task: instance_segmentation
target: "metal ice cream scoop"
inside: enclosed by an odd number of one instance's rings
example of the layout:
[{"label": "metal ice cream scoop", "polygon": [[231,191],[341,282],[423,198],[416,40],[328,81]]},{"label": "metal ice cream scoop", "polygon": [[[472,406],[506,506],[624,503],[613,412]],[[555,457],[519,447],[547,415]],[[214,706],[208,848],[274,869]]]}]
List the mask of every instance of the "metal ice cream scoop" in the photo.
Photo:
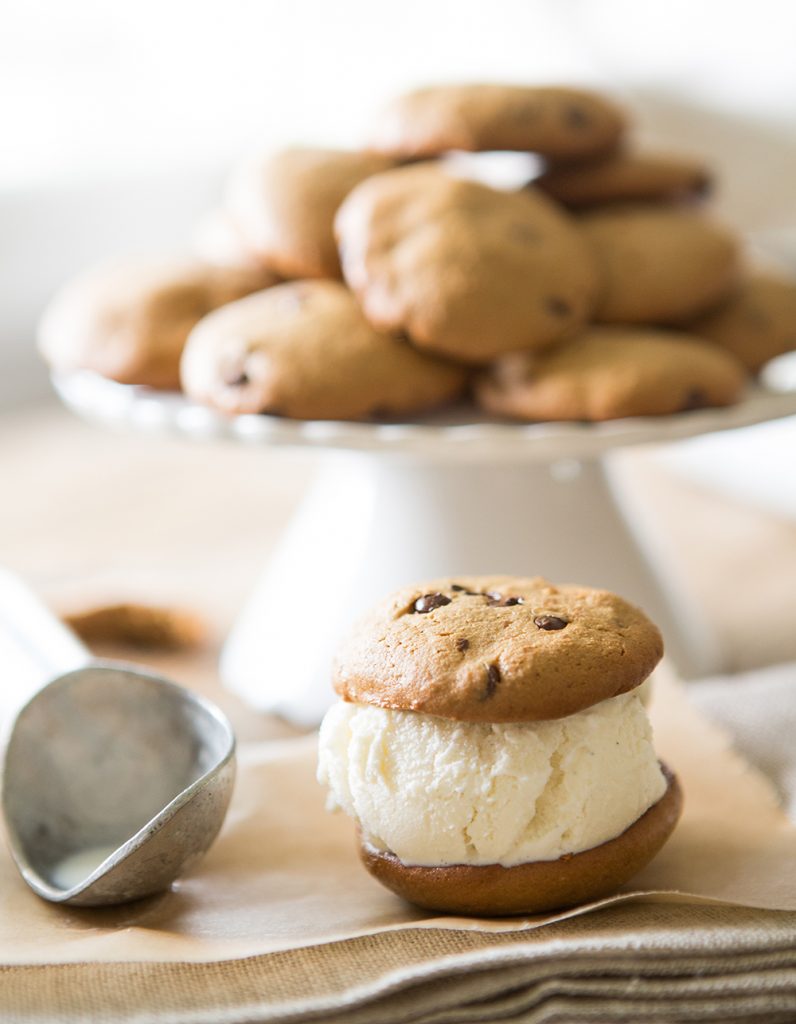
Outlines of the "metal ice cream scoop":
[{"label": "metal ice cream scoop", "polygon": [[0,569],[0,713],[8,720],[24,702],[12,725],[3,761],[2,805],[11,852],[24,879],[40,896],[55,902],[87,906],[127,902],[162,890],[206,852],[220,829],[233,790],[235,738],[228,720],[211,702],[155,675],[119,663],[95,661],[73,634],[55,619],[16,578]]}]

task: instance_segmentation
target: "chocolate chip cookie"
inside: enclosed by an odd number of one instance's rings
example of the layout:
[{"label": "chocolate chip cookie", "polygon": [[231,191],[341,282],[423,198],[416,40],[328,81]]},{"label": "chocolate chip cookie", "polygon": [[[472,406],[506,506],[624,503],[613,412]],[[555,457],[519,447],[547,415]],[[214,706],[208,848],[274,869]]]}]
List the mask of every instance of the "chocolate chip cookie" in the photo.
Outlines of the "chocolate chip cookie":
[{"label": "chocolate chip cookie", "polygon": [[590,314],[595,290],[595,263],[577,227],[562,209],[542,194],[525,190],[514,193],[501,192],[472,181],[456,180],[435,166],[416,166],[392,170],[361,183],[344,201],[335,220],[345,278],[357,296],[368,319],[379,329],[405,331],[419,347],[469,363],[484,363],[504,351],[539,348],[577,330]]},{"label": "chocolate chip cookie", "polygon": [[362,419],[410,413],[435,407],[459,396],[467,378],[462,368],[416,351],[404,338],[376,331],[364,318],[352,294],[340,283],[327,281],[288,282],[224,307],[202,320],[191,333],[182,361],[182,383],[187,395],[227,413],[267,413],[302,419]]},{"label": "chocolate chip cookie", "polygon": [[729,405],[741,399],[745,381],[745,369],[735,357],[718,346],[683,332],[639,327],[592,327],[576,338],[538,356],[518,354],[502,358],[476,380],[475,391],[479,404],[490,413],[528,421],[564,420],[599,421],[631,416],[665,415],[704,407]]},{"label": "chocolate chip cookie", "polygon": [[566,87],[473,84],[438,86],[417,90],[396,99],[378,116],[367,142],[372,149],[396,157],[412,159],[431,157],[453,150],[475,151],[502,150],[533,152],[558,160],[584,159],[606,153],[616,147],[625,129],[625,116],[611,101],[591,91]]},{"label": "chocolate chip cookie", "polygon": [[555,586],[542,578],[474,577],[464,576],[407,587],[390,596],[361,621],[339,651],[334,670],[334,687],[343,700],[420,712],[468,722],[527,722],[564,717],[634,688],[649,675],[664,651],[659,631],[638,609],[610,592],[575,586]]},{"label": "chocolate chip cookie", "polygon": [[232,178],[227,193],[227,209],[245,241],[272,269],[285,278],[340,278],[341,270],[333,232],[333,220],[339,205],[354,186],[364,179],[391,166],[393,161],[376,154],[311,148],[293,147],[244,165]]},{"label": "chocolate chip cookie", "polygon": [[687,157],[665,154],[620,151],[595,162],[554,164],[533,181],[534,185],[568,207],[586,207],[622,201],[674,201],[707,196],[712,188],[712,174],[703,161]]},{"label": "chocolate chip cookie", "polygon": [[727,301],[715,310],[693,321],[689,329],[731,351],[752,372],[756,372],[769,360],[790,351],[796,350],[796,282],[770,273],[752,274]]},{"label": "chocolate chip cookie", "polygon": [[211,310],[243,296],[270,286],[277,280],[271,272],[255,265],[219,266],[201,262],[170,263],[165,261],[98,267],[67,284],[50,302],[40,325],[39,344],[46,361],[57,371],[87,369],[119,382],[168,389],[179,388],[179,362],[184,343],[192,327]]},{"label": "chocolate chip cookie", "polygon": [[726,298],[738,282],[740,271],[739,247],[736,239],[729,231],[693,211],[649,205],[631,205],[597,209],[580,217],[582,230],[596,260],[601,280],[594,318],[606,323],[678,324],[686,322]]}]

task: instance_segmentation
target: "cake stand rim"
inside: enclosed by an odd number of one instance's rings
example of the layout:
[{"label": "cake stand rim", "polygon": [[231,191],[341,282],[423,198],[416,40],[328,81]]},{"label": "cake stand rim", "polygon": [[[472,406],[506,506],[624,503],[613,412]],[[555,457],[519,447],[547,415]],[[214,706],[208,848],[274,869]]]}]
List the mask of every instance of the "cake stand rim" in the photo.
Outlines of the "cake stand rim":
[{"label": "cake stand rim", "polygon": [[109,427],[121,427],[156,435],[179,436],[198,441],[230,441],[242,443],[416,457],[429,460],[500,458],[515,461],[553,462],[568,458],[597,458],[617,448],[646,444],[662,444],[726,430],[737,429],[796,415],[796,389],[775,390],[754,382],[749,384],[744,398],[735,405],[702,409],[662,416],[634,417],[593,423],[548,421],[536,423],[502,422],[486,418],[467,420],[467,407],[459,407],[459,420],[448,412],[419,417],[406,422],[367,422],[320,420],[296,420],[262,414],[228,416],[197,403],[178,392],[161,391],[111,381],[89,370],[51,374],[52,385],[61,401],[76,414]]}]

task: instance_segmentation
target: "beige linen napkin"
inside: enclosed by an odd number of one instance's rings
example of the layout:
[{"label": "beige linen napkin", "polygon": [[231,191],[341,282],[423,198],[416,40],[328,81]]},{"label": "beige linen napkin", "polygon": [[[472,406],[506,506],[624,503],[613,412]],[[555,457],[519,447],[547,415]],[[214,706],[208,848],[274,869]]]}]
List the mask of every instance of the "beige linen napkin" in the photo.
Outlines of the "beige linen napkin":
[{"label": "beige linen napkin", "polygon": [[313,1019],[363,1021],[701,1019],[721,1006],[722,1020],[771,1018],[796,1011],[796,833],[764,777],[731,752],[727,738],[694,712],[677,685],[662,674],[652,709],[658,750],[680,775],[687,798],[683,818],[667,848],[620,894],[610,900],[545,917],[484,920],[433,915],[408,905],[384,890],[362,870],[355,855],[351,822],[323,811],[324,795],[314,780],[315,736],[242,745],[239,783],[223,834],[200,866],[165,895],[125,907],[93,911],[54,907],[39,900],[24,887],[5,853],[0,860],[0,962],[0,1017],[4,1020],[232,1021]]},{"label": "beige linen napkin", "polygon": [[544,1022],[585,1021],[710,1021],[792,1022],[796,1017],[796,913],[776,914],[744,908],[634,902],[610,907],[524,934],[414,928],[381,933],[255,957],[199,964],[150,962],[61,964],[0,969],[2,1019],[10,1023],[38,1021],[66,1024],[85,1021],[211,1024],[318,1021],[334,1024],[379,1024],[502,1021]]},{"label": "beige linen napkin", "polygon": [[764,774],[772,783],[792,820],[796,820],[796,662],[769,667],[729,678],[705,680],[690,687],[689,695],[694,704],[731,734],[735,748]]}]

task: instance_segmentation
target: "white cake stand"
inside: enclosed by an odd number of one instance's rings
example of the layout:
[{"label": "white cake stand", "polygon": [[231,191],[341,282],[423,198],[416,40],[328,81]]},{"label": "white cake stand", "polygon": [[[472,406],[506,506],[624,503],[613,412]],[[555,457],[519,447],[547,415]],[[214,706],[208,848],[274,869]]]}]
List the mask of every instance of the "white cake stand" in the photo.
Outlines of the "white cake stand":
[{"label": "white cake stand", "polygon": [[300,724],[315,724],[330,702],[330,666],[334,647],[354,619],[375,600],[401,584],[442,576],[490,573],[539,575],[613,589],[640,605],[662,627],[668,652],[680,673],[687,678],[720,672],[725,666],[702,613],[672,574],[637,509],[631,509],[606,459],[613,450],[635,444],[668,442],[796,414],[796,393],[751,387],[744,402],[726,409],[697,411],[665,417],[625,419],[594,425],[576,423],[520,425],[483,421],[469,408],[400,425],[294,421],[266,416],[223,417],[180,396],[115,384],[87,372],[54,378],[55,387],[65,404],[79,414],[98,423],[204,440],[228,439],[249,444],[312,446],[327,451],[322,469],[294,517],[224,646],[220,668],[224,684],[257,708],[279,713]]}]

